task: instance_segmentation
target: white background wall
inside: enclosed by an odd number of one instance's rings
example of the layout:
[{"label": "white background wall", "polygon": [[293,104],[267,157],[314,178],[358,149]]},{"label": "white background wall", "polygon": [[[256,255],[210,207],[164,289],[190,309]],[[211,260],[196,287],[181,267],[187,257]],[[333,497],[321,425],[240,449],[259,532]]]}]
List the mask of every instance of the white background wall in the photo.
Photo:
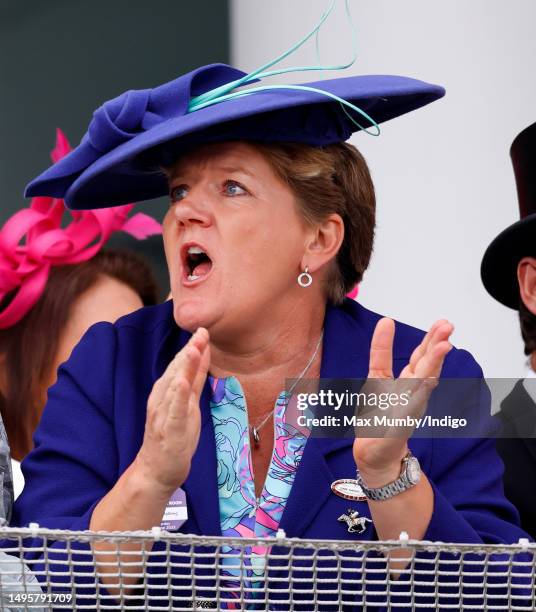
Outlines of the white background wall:
[{"label": "white background wall", "polygon": [[[479,266],[485,248],[497,233],[518,218],[517,198],[508,149],[517,132],[536,120],[536,2],[532,0],[501,1],[495,0],[351,0],[352,12],[358,33],[358,60],[346,74],[401,74],[445,85],[447,97],[421,110],[385,124],[378,139],[360,133],[351,140],[363,152],[369,163],[378,193],[378,225],[374,258],[361,288],[360,301],[369,308],[422,328],[427,328],[438,318],[446,317],[456,325],[454,343],[473,352],[488,377],[517,377],[523,374],[524,359],[516,313],[498,304],[485,291],[480,280]],[[233,65],[245,70],[253,69],[287,48],[311,28],[328,5],[328,0],[232,0]],[[340,62],[351,55],[350,35],[341,4],[323,28],[320,40],[322,62]],[[291,62],[317,63],[313,41],[295,56]],[[317,79],[299,73],[286,81],[301,82]]]}]

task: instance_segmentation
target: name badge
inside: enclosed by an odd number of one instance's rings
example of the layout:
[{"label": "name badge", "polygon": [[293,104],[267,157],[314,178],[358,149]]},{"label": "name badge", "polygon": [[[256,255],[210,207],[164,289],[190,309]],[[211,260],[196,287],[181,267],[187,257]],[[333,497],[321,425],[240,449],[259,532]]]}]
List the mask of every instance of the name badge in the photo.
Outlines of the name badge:
[{"label": "name badge", "polygon": [[162,529],[169,531],[175,531],[180,529],[188,517],[185,491],[181,488],[178,488],[172,495],[168,502],[160,525]]},{"label": "name badge", "polygon": [[355,479],[341,479],[333,482],[331,485],[332,492],[345,499],[356,501],[364,501],[367,499],[361,487]]}]

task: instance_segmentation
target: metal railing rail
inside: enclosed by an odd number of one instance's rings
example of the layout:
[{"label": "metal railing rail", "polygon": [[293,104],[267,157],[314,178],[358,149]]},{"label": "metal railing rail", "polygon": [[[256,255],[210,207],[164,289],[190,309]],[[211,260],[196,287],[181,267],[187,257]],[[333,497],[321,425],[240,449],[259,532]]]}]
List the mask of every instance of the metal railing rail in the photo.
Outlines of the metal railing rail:
[{"label": "metal railing rail", "polygon": [[307,540],[287,537],[281,530],[275,538],[257,539],[173,534],[157,528],[144,532],[80,532],[41,528],[37,524],[26,528],[0,528],[0,610],[119,610],[132,608],[138,610],[176,610],[209,609],[325,611],[338,610],[414,610],[418,609],[465,610],[535,610],[536,544],[521,539],[517,544],[459,544],[408,540],[406,533],[392,541]]}]

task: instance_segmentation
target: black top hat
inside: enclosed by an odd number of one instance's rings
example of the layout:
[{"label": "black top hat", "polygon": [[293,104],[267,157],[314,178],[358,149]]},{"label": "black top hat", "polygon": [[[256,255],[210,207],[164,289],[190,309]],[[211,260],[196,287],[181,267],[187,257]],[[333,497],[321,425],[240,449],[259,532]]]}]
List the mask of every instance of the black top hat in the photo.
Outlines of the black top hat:
[{"label": "black top hat", "polygon": [[518,309],[520,300],[517,276],[517,265],[522,258],[527,256],[536,257],[536,122],[525,129],[515,138],[510,150],[516,181],[520,212],[520,220],[507,228],[496,237],[488,247],[484,255],[481,266],[481,277],[485,287],[490,294],[501,303],[513,309]]}]

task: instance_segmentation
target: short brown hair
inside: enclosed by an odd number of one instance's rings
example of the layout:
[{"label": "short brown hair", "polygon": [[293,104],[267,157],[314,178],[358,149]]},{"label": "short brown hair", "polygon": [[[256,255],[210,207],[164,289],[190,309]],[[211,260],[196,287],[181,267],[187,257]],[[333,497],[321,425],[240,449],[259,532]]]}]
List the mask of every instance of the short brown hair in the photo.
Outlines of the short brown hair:
[{"label": "short brown hair", "polygon": [[45,290],[28,314],[14,326],[0,331],[0,350],[5,358],[5,373],[6,387],[0,395],[0,407],[13,456],[22,459],[32,448],[32,435],[38,424],[46,396],[44,387],[51,374],[51,359],[56,355],[62,331],[68,319],[70,309],[75,300],[91,287],[103,276],[109,276],[127,285],[137,293],[144,305],[156,304],[158,299],[158,289],[151,270],[145,261],[132,252],[107,250],[100,252],[90,260],[81,264],[60,266],[51,269]]},{"label": "short brown hair", "polygon": [[341,303],[347,293],[361,281],[372,255],[375,224],[375,195],[373,183],[366,161],[355,147],[347,143],[340,143],[321,147],[317,147],[296,143],[258,143],[257,145],[279,177],[287,183],[296,196],[301,213],[308,223],[321,222],[328,214],[337,213],[343,218],[345,232],[344,239],[327,282],[327,298],[335,304]]},{"label": "short brown hair", "polygon": [[527,356],[536,352],[536,317],[525,305],[522,299],[520,299],[519,310],[519,315],[521,330],[521,332],[525,347],[525,353]]}]

